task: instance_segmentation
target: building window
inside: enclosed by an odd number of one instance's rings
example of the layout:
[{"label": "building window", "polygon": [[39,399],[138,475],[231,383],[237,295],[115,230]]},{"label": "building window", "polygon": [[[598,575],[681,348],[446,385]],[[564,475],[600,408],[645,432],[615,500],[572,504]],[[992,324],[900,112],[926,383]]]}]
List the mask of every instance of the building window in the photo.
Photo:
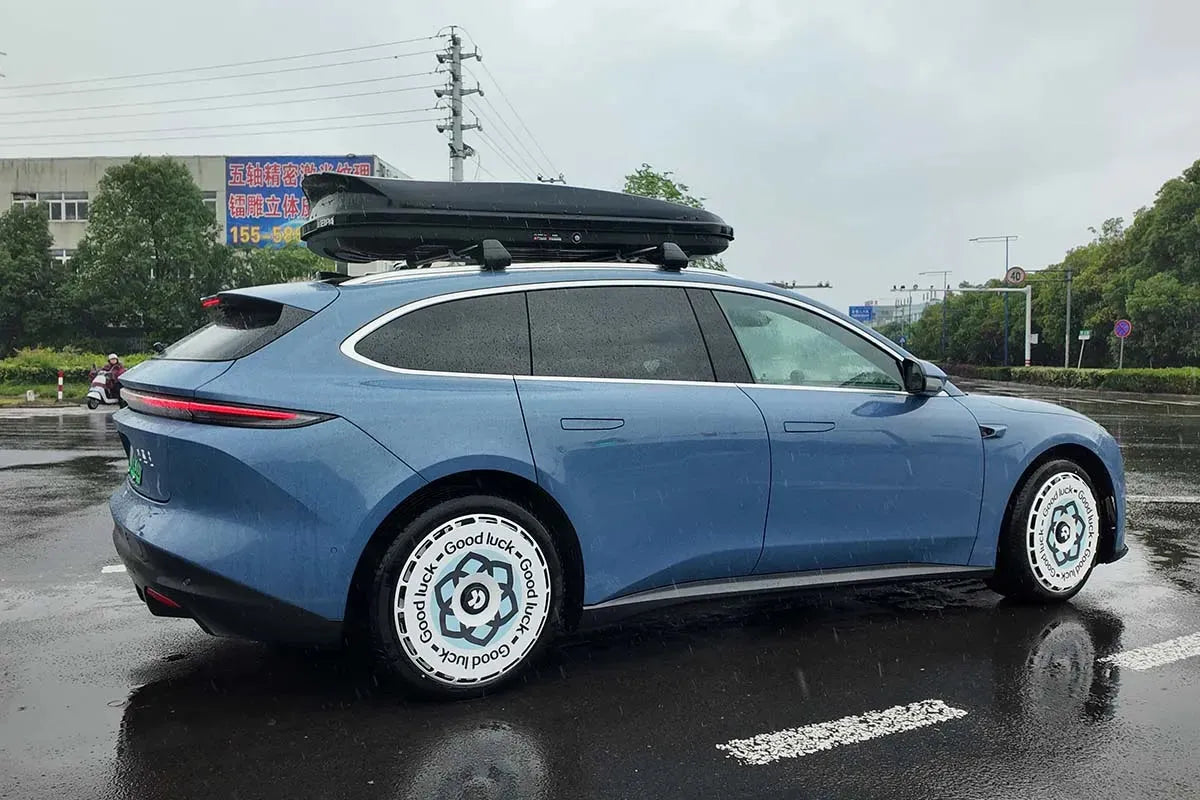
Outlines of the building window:
[{"label": "building window", "polygon": [[61,264],[65,265],[71,260],[75,253],[75,249],[51,249],[51,258]]},{"label": "building window", "polygon": [[202,191],[202,199],[204,204],[213,214],[216,219],[217,199],[217,191]]},{"label": "building window", "polygon": [[88,220],[89,205],[87,192],[13,192],[13,205],[29,206],[38,203],[42,203],[48,205],[48,216],[51,221],[84,221]]}]

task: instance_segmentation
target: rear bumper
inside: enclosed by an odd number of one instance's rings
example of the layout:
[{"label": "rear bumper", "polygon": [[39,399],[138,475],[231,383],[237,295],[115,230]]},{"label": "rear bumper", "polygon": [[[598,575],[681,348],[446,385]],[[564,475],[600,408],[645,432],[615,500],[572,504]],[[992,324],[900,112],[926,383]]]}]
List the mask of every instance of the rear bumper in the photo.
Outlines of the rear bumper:
[{"label": "rear bumper", "polygon": [[[342,621],[328,619],[262,593],[197,566],[150,544],[117,524],[114,528],[113,539],[117,552],[133,579],[139,595],[146,603],[150,611],[159,616],[192,618],[209,634],[281,643],[329,646],[340,644],[342,636]],[[178,604],[176,608],[154,597],[155,593]]]}]

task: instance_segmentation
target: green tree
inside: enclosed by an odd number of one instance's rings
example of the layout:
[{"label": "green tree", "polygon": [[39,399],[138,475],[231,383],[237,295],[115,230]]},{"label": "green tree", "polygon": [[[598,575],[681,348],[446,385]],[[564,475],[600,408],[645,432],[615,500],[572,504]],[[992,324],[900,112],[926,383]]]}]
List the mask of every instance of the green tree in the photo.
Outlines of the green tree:
[{"label": "green tree", "polygon": [[[691,196],[689,186],[674,179],[671,171],[657,172],[650,164],[644,163],[635,172],[625,176],[624,193],[664,200],[688,206],[697,209],[703,209],[704,198]],[[694,267],[719,271],[727,271],[722,259],[712,257],[702,257],[691,261]]]},{"label": "green tree", "polygon": [[60,262],[49,257],[53,241],[49,232],[47,210],[44,205],[16,205],[0,216],[0,351],[6,354],[15,348],[25,346],[58,344],[63,336],[63,329],[70,316],[63,304],[65,269]]},{"label": "green tree", "polygon": [[289,245],[282,248],[274,249],[267,248],[240,250],[232,254],[233,262],[229,278],[231,286],[252,286],[288,282],[303,279],[310,279],[330,266],[330,262],[300,245]]},{"label": "green tree", "polygon": [[1172,273],[1160,272],[1136,283],[1127,300],[1128,317],[1137,321],[1135,328],[1138,338],[1130,338],[1126,346],[1126,361],[1133,357],[1151,367],[1178,364],[1200,364],[1200,284],[1184,284]]},{"label": "green tree", "polygon": [[100,183],[98,196],[92,201],[87,232],[73,262],[76,268],[71,293],[81,319],[94,336],[102,337],[116,330],[140,332],[150,339],[171,340],[197,327],[202,321],[199,297],[225,287],[229,258],[216,243],[216,224],[187,168],[168,157],[138,157],[108,170]]}]

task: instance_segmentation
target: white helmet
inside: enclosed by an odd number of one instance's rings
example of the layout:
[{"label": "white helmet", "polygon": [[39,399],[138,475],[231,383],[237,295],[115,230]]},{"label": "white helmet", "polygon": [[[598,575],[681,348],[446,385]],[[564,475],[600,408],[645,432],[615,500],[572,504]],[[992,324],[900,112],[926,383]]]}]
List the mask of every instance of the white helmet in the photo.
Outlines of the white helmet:
[{"label": "white helmet", "polygon": [[114,360],[119,360],[118,354],[114,353],[110,353],[107,358],[109,361]]}]

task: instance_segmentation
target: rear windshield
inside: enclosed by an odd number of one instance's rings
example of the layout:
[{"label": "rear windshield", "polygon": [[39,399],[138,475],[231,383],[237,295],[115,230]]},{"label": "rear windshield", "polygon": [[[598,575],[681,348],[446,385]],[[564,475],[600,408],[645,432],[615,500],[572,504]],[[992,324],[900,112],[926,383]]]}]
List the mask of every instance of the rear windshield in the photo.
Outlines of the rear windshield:
[{"label": "rear windshield", "polygon": [[256,351],[283,335],[313,315],[313,312],[275,302],[258,299],[233,296],[223,297],[221,303],[210,311],[214,321],[168,347],[159,357],[166,359],[200,361],[221,361],[238,359]]}]

